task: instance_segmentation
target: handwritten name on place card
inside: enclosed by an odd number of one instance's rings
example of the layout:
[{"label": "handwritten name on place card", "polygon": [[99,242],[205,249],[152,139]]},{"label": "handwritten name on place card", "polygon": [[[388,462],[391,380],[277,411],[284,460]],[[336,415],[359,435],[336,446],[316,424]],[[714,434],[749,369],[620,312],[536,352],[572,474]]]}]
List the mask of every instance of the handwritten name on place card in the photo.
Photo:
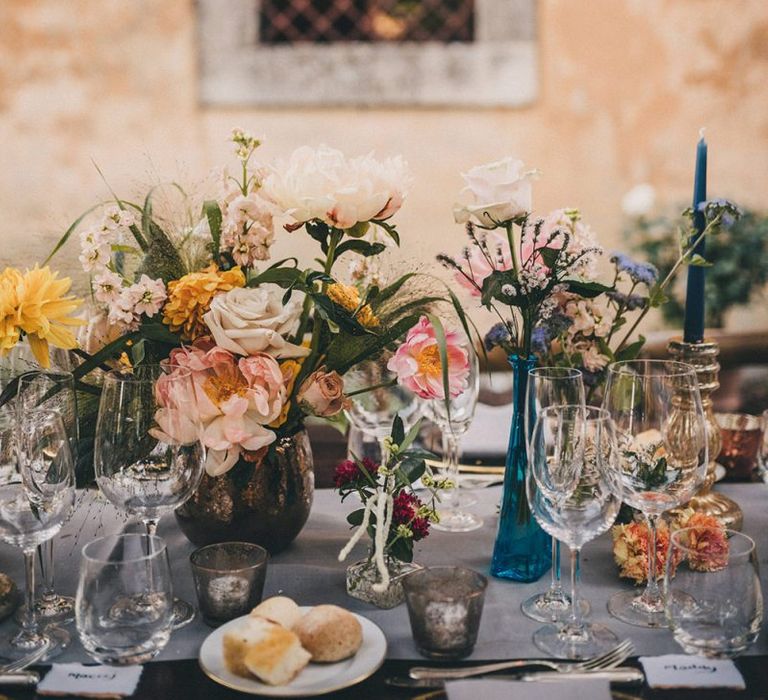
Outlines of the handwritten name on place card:
[{"label": "handwritten name on place card", "polygon": [[722,659],[710,659],[703,657],[684,655],[666,655],[655,657],[640,657],[639,661],[643,667],[648,685],[653,688],[696,688],[715,687],[741,689],[745,689],[745,681],[732,660]]},{"label": "handwritten name on place card", "polygon": [[88,666],[76,663],[54,664],[41,683],[37,686],[37,693],[41,695],[76,695],[88,697],[120,697],[132,695],[136,690],[142,671],[142,666],[119,667],[99,666]]}]

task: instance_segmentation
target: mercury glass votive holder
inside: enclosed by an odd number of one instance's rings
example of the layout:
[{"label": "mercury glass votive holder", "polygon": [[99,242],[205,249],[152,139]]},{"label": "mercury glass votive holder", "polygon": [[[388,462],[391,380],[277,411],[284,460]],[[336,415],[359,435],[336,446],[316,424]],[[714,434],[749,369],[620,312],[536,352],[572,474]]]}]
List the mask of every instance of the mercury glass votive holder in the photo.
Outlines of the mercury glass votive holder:
[{"label": "mercury glass votive holder", "polygon": [[190,555],[190,559],[200,612],[206,624],[215,627],[248,613],[261,602],[268,563],[268,553],[264,548],[254,544],[243,542],[226,542],[207,545],[196,550]]},{"label": "mercury glass votive holder", "polygon": [[462,658],[471,654],[477,639],[487,584],[486,577],[470,569],[446,566],[421,569],[404,577],[403,584],[413,637],[420,653],[428,658],[449,660]]}]

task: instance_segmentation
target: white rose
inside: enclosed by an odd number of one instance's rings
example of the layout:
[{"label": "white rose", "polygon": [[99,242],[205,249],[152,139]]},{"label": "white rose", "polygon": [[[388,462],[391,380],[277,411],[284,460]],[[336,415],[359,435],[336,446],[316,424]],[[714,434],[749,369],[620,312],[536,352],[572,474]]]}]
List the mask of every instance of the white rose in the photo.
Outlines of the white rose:
[{"label": "white rose", "polygon": [[654,207],[655,201],[655,190],[651,184],[639,184],[627,192],[623,197],[621,203],[622,209],[626,216],[634,218],[639,218],[648,215]]},{"label": "white rose", "polygon": [[295,332],[302,305],[296,293],[286,305],[282,304],[282,290],[274,285],[265,284],[255,288],[236,288],[218,295],[213,299],[210,309],[203,317],[218,346],[233,353],[246,356],[261,352],[266,353],[275,358],[292,358],[305,356],[309,353],[308,349],[285,341],[285,337]]},{"label": "white rose", "polygon": [[467,186],[462,190],[454,210],[454,216],[457,223],[464,223],[471,221],[485,227],[492,228],[531,211],[532,207],[532,179],[537,176],[537,171],[523,171],[523,161],[508,157],[502,160],[473,168],[462,176]]}]

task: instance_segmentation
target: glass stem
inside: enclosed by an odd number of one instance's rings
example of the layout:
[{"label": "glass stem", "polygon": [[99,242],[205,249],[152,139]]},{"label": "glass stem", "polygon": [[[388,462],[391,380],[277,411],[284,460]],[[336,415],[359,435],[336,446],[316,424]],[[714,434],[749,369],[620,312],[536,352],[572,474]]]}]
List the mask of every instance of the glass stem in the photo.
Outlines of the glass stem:
[{"label": "glass stem", "polygon": [[562,594],[561,575],[560,541],[552,537],[552,556],[551,579],[550,594],[553,596],[559,596]]},{"label": "glass stem", "polygon": [[22,629],[21,636],[27,638],[31,638],[36,636],[38,632],[37,627],[37,620],[35,612],[35,563],[36,553],[35,549],[24,549],[25,579],[26,590],[25,591],[25,608],[21,620],[21,625]]},{"label": "glass stem", "polygon": [[658,515],[645,514],[648,531],[648,554],[647,585],[640,597],[641,604],[655,610],[660,610],[662,601],[661,593],[657,581],[656,572],[657,564],[657,531]]},{"label": "glass stem", "polygon": [[42,587],[43,591],[41,596],[43,603],[51,603],[55,600],[56,596],[54,588],[54,539],[51,538],[38,546],[37,551],[40,566]]},{"label": "glass stem", "polygon": [[157,517],[152,519],[148,519],[143,521],[146,529],[146,534],[152,536],[156,535],[159,520]]},{"label": "glass stem", "polygon": [[580,548],[574,547],[570,547],[570,577],[571,588],[570,625],[575,630],[581,630],[582,626],[582,621],[578,595],[578,589],[580,578]]},{"label": "glass stem", "polygon": [[459,502],[459,473],[458,469],[459,459],[459,440],[452,430],[450,426],[446,426],[446,429],[442,431],[443,460],[446,477],[454,484],[453,488],[446,491],[444,499],[445,505],[445,509],[452,512],[458,508]]}]

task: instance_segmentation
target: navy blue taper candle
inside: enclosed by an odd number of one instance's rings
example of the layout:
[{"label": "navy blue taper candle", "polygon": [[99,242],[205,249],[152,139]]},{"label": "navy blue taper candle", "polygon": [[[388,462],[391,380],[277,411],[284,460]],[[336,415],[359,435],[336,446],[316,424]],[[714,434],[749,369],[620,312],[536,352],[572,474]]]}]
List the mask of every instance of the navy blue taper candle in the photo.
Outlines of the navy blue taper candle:
[{"label": "navy blue taper candle", "polygon": [[[698,343],[703,341],[704,331],[704,301],[705,267],[699,266],[687,266],[687,283],[684,324],[684,341],[688,343]],[[697,145],[693,200],[694,220],[695,233],[691,237],[692,242],[704,229],[706,223],[704,213],[699,210],[699,204],[706,201],[707,147],[702,128],[700,140]],[[692,254],[704,257],[705,251],[705,239],[701,238]]]}]

